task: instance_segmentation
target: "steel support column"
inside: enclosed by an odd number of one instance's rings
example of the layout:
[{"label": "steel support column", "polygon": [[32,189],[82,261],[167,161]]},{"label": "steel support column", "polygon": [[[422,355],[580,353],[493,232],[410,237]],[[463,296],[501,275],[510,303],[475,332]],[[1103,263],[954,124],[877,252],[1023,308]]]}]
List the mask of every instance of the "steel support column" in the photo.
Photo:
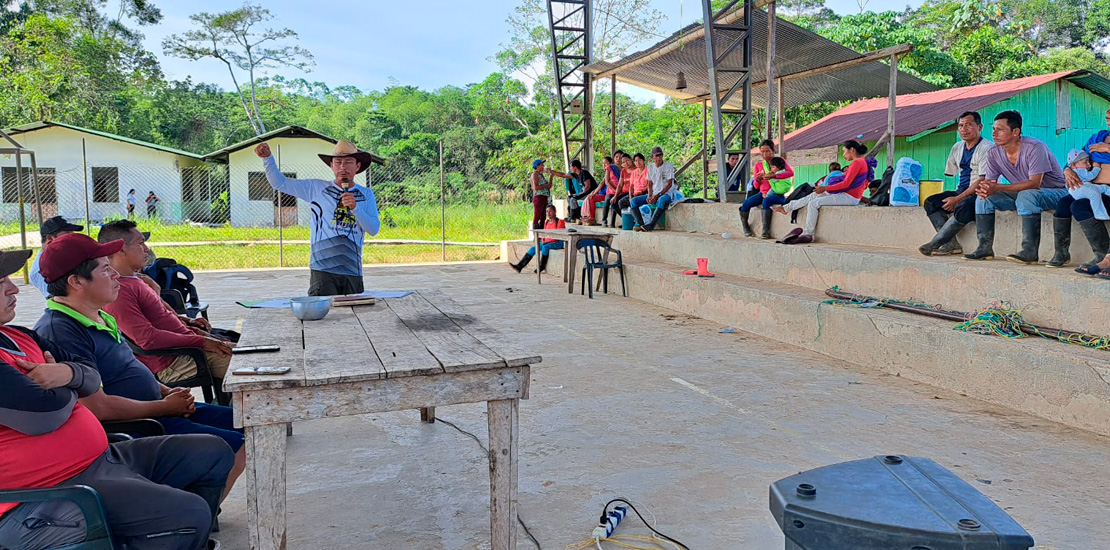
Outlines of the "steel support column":
[{"label": "steel support column", "polygon": [[[715,156],[717,160],[718,186],[718,196],[723,203],[726,199],[728,183],[731,177],[739,175],[742,182],[746,182],[750,174],[751,126],[751,69],[753,54],[751,27],[754,0],[733,0],[714,13],[711,0],[702,0],[703,20],[708,70],[709,92],[714,130]],[[741,24],[718,24],[719,19],[738,4],[742,4],[744,12]],[[741,156],[737,165],[730,173],[725,159],[731,148]],[[739,120],[729,130],[725,131],[723,118],[724,114],[737,115]],[[742,53],[742,61],[739,65],[726,63],[726,59],[738,48]],[[738,92],[741,96],[741,109],[726,107]],[[739,143],[733,146],[738,133],[741,139]]]},{"label": "steel support column", "polygon": [[555,85],[564,153],[565,170],[569,170],[570,161],[578,159],[587,167],[592,168],[593,127],[592,122],[592,76],[584,71],[584,67],[592,62],[592,17],[590,0],[547,0]]}]

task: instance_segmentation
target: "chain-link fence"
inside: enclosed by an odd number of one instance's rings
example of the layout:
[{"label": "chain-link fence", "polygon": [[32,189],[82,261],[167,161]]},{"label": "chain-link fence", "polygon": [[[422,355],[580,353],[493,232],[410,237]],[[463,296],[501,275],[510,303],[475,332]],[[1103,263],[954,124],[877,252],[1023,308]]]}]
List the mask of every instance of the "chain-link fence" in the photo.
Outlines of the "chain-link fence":
[{"label": "chain-link fence", "polygon": [[[39,248],[38,221],[57,215],[86,225],[94,238],[100,224],[124,217],[134,219],[143,231],[151,231],[150,245],[159,257],[173,258],[195,270],[308,266],[311,226],[318,218],[332,213],[314,213],[312,204],[274,191],[267,182],[261,160],[246,150],[241,156],[232,155],[226,164],[205,163],[184,156],[162,165],[117,162],[89,155],[58,163],[40,155],[37,184],[32,188],[29,168],[18,178],[14,167],[3,167],[0,209],[0,248],[21,247],[21,210],[29,248]],[[488,260],[499,258],[501,240],[525,238],[531,214],[525,195],[525,181],[505,170],[484,168],[442,169],[457,163],[433,161],[431,167],[419,169],[399,161],[385,166],[375,165],[355,178],[358,185],[370,185],[377,197],[381,226],[378,235],[366,238],[362,257],[366,264]],[[302,162],[279,162],[279,169],[290,178],[331,180],[335,177],[325,163],[301,155]]]}]

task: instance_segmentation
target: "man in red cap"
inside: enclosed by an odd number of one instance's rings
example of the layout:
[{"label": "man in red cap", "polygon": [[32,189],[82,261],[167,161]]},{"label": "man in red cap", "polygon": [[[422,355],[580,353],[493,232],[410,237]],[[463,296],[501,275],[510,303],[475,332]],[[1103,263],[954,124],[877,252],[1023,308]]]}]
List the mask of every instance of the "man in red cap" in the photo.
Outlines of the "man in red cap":
[{"label": "man in red cap", "polygon": [[[40,266],[51,296],[47,303],[47,310],[34,327],[36,332],[76,356],[90,358],[101,377],[105,394],[114,399],[88,405],[101,420],[121,420],[153,416],[165,429],[167,434],[208,434],[221,437],[235,453],[235,464],[228,475],[227,491],[245,468],[244,431],[234,428],[231,407],[193,402],[187,388],[170,388],[159,382],[149,368],[137,360],[121,333],[114,317],[101,309],[115,300],[119,292],[119,275],[110,265],[107,257],[120,251],[125,243],[121,240],[101,244],[83,234],[71,234],[59,238],[44,250]],[[176,399],[185,395],[192,409],[179,412],[133,416],[118,409],[117,403],[157,403]]]},{"label": "man in red cap", "polygon": [[[231,449],[219,438],[207,435],[156,437],[109,444],[104,430],[85,403],[106,398],[100,388],[101,379],[93,364],[27,329],[7,324],[14,319],[18,289],[9,276],[22,268],[31,251],[0,251],[0,490],[86,485],[98,491],[107,513],[108,525],[116,541],[136,550],[197,550],[219,548],[208,536],[233,459]],[[28,503],[0,503],[0,548],[27,550],[58,547],[81,542],[85,536],[85,518],[75,504],[64,500]]]}]

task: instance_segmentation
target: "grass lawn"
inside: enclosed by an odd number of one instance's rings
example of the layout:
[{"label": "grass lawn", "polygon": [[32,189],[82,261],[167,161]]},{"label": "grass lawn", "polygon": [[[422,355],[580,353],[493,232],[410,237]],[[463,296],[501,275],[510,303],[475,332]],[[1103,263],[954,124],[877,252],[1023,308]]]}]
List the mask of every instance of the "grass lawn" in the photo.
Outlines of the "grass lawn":
[{"label": "grass lawn", "polygon": [[[468,205],[455,205],[446,207],[446,237],[448,241],[465,242],[496,242],[526,237],[526,228],[531,216],[531,205],[524,203],[506,205],[492,204]],[[137,222],[142,230],[152,232],[151,243],[153,247],[159,242],[208,242],[265,240],[278,240],[279,229],[275,227],[195,227],[187,225],[171,225],[139,218]],[[377,239],[430,240],[437,241],[441,238],[441,211],[438,205],[382,207],[380,214],[382,225]],[[309,240],[309,228],[305,226],[283,227],[283,238],[289,240]],[[0,224],[0,235],[20,233],[18,223]],[[29,223],[27,227],[28,234],[38,232],[38,225]]]},{"label": "grass lawn", "polygon": [[[264,244],[248,245],[208,245],[154,248],[159,256],[170,257],[194,270],[259,268],[260,267],[279,267],[279,245]],[[365,264],[442,262],[441,248],[437,245],[368,245],[363,247],[363,260]],[[448,246],[446,250],[446,261],[496,260],[499,256],[501,248],[488,246],[480,247]],[[285,245],[281,265],[288,267],[307,267],[309,259],[309,245]]]}]

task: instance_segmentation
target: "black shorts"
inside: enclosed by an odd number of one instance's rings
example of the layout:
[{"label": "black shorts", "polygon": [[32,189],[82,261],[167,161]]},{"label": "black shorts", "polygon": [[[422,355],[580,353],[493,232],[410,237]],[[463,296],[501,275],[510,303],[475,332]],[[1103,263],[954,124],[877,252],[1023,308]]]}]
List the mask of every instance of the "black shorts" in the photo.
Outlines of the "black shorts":
[{"label": "black shorts", "polygon": [[353,294],[358,294],[364,292],[363,278],[359,276],[343,275],[310,269],[310,282],[308,296],[329,296]]}]

